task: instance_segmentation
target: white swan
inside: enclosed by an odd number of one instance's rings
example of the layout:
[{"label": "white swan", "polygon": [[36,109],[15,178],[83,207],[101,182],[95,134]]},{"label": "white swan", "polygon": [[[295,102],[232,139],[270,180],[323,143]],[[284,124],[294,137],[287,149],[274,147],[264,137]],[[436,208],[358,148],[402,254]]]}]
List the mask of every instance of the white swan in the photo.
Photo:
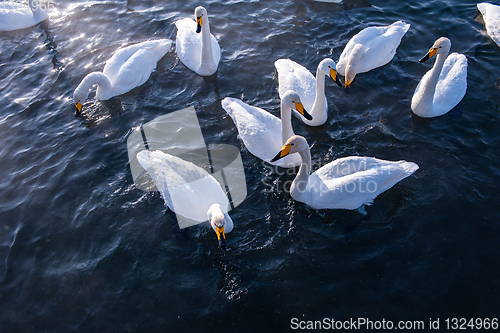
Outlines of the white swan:
[{"label": "white swan", "polygon": [[318,65],[316,73],[316,78],[303,66],[289,59],[279,59],[274,63],[278,73],[279,93],[281,99],[285,93],[290,90],[297,92],[306,110],[308,110],[313,119],[309,121],[303,117],[299,118],[306,124],[312,126],[319,126],[325,123],[328,117],[327,112],[328,108],[327,101],[325,94],[325,76],[329,76],[341,87],[341,84],[337,74],[335,63],[331,58],[324,58]]},{"label": "white swan", "polygon": [[307,141],[303,137],[296,135],[291,137],[273,159],[278,160],[289,154],[297,152],[301,156],[302,163],[298,173],[291,186],[290,193],[295,200],[302,202],[316,209],[356,209],[365,204],[370,204],[381,193],[387,190],[401,180],[415,172],[418,168],[417,164],[404,161],[392,162],[369,157],[362,157],[354,156],[338,159],[323,166],[311,174],[311,155]]},{"label": "white swan", "polygon": [[438,54],[433,68],[426,73],[421,80],[415,90],[411,103],[411,109],[418,116],[427,118],[440,116],[446,113],[455,107],[462,99],[466,93],[467,85],[467,59],[463,54],[453,53],[447,57],[451,46],[450,40],[446,37],[442,37],[437,40],[429,51],[423,58],[419,60],[421,63]]},{"label": "white swan", "polygon": [[374,27],[369,27],[364,29],[352,37],[345,47],[337,63],[337,72],[345,77],[345,86],[349,88],[357,73],[367,72],[373,69],[384,65],[390,62],[394,56],[402,38],[411,25],[402,21],[398,21],[388,26]]},{"label": "white swan", "polygon": [[500,6],[484,2],[479,4],[478,2],[477,7],[482,14],[488,35],[496,42],[496,44],[500,46]]},{"label": "white swan", "polygon": [[221,56],[220,48],[216,39],[210,32],[208,17],[206,9],[200,6],[195,8],[195,13],[196,22],[188,18],[176,21],[175,24],[177,28],[176,43],[176,52],[181,62],[193,71],[202,76],[209,76],[216,73]]},{"label": "white swan", "polygon": [[85,76],[74,92],[73,99],[78,110],[81,111],[82,105],[87,98],[90,91],[95,84],[97,84],[96,97],[100,100],[106,100],[112,97],[123,94],[146,82],[150,75],[156,68],[157,63],[167,52],[171,48],[172,41],[167,39],[156,40],[148,41],[132,45],[117,50],[111,58],[106,63],[103,72],[93,72]]},{"label": "white swan", "polygon": [[10,31],[27,28],[35,25],[48,18],[46,11],[42,10],[41,7],[42,2],[35,0],[29,0],[28,7],[15,1],[6,1],[0,2],[0,31]]},{"label": "white swan", "polygon": [[167,206],[177,214],[189,219],[199,222],[209,221],[216,234],[221,247],[225,247],[225,234],[232,231],[234,224],[228,213],[229,202],[226,195],[215,178],[203,169],[192,163],[158,150],[152,152],[147,150],[143,150],[137,154],[137,159],[154,181],[164,200]]},{"label": "white swan", "polygon": [[292,108],[303,114],[306,118],[311,119],[311,116],[305,111],[298,95],[292,91],[288,91],[281,100],[281,120],[263,109],[248,105],[241,100],[227,97],[222,100],[222,106],[233,120],[238,130],[239,136],[250,153],[271,164],[283,167],[294,167],[300,165],[300,157],[296,154],[274,163],[270,162],[276,152],[290,136],[294,135],[291,122],[291,112]]}]

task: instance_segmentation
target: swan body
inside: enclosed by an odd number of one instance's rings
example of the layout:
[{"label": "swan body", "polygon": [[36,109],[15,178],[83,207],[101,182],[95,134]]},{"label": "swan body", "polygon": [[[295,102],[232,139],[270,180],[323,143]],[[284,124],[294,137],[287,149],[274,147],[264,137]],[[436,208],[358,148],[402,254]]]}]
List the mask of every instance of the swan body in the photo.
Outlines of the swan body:
[{"label": "swan body", "polygon": [[14,1],[8,1],[0,2],[0,31],[10,31],[27,28],[35,25],[44,20],[48,17],[46,12],[40,8],[41,1],[30,0],[28,6],[22,5],[18,2]]},{"label": "swan body", "polygon": [[177,28],[176,43],[176,52],[181,62],[193,71],[202,76],[209,76],[216,73],[221,56],[220,48],[216,39],[210,32],[208,17],[206,9],[200,6],[195,8],[195,16],[196,22],[188,18],[182,19],[175,22]]},{"label": "swan body", "polygon": [[293,108],[300,112],[307,118],[312,117],[305,111],[298,95],[292,91],[288,91],[281,100],[281,119],[260,108],[249,105],[238,99],[227,97],[222,100],[222,106],[232,119],[238,130],[239,136],[250,153],[271,164],[287,168],[300,165],[300,158],[297,154],[291,155],[284,159],[277,162],[271,163],[270,161],[287,139],[294,134],[291,122],[291,110]]},{"label": "swan body", "polygon": [[390,62],[393,58],[402,38],[411,25],[402,21],[398,21],[388,26],[374,27],[369,27],[364,29],[352,37],[345,47],[337,63],[337,72],[345,77],[345,84],[348,88],[358,73],[363,73],[384,65]]},{"label": "swan body", "polygon": [[484,2],[482,3],[478,3],[477,6],[478,9],[482,14],[488,35],[496,42],[496,44],[500,46],[500,6]]},{"label": "swan body", "polygon": [[341,86],[337,73],[335,63],[332,59],[326,58],[319,63],[316,73],[316,78],[303,66],[289,59],[279,59],[274,63],[278,73],[279,89],[279,94],[281,99],[285,93],[290,90],[297,92],[306,110],[308,110],[313,120],[308,120],[301,116],[299,116],[304,123],[311,126],[319,126],[325,123],[327,119],[327,112],[328,108],[327,101],[325,94],[325,76],[329,76]]},{"label": "swan body", "polygon": [[181,159],[177,157],[158,150],[154,151],[143,150],[137,154],[137,159],[154,181],[166,204],[172,211],[186,218],[199,222],[209,221],[219,240],[219,245],[224,246],[225,234],[231,232],[233,228],[233,222],[228,213],[229,202],[225,193],[215,178],[203,169],[190,162]]},{"label": "swan body", "polygon": [[97,83],[96,97],[100,100],[106,100],[112,97],[123,94],[146,82],[150,75],[156,68],[157,63],[167,52],[171,48],[172,41],[168,39],[154,40],[131,45],[117,50],[111,58],[106,63],[103,72],[94,72],[89,74],[83,79],[74,92],[73,98],[79,111],[93,86]]},{"label": "swan body", "polygon": [[309,147],[305,138],[296,135],[289,138],[285,144],[273,160],[278,160],[289,154],[296,153],[300,155],[302,162],[300,169],[290,188],[290,193],[293,198],[310,206],[315,209],[348,209],[352,210],[360,208],[364,204],[371,204],[378,195],[392,187],[398,182],[418,170],[418,165],[411,162],[401,161],[395,162],[382,160],[370,157],[362,157],[354,156],[338,159],[323,166],[311,174],[311,157]]},{"label": "swan body", "polygon": [[418,116],[427,118],[440,116],[446,113],[455,107],[463,98],[466,92],[467,86],[467,59],[464,54],[453,53],[448,56],[451,45],[449,38],[442,37],[437,40],[429,51],[419,62],[423,62],[437,54],[436,60],[433,68],[426,73],[421,80],[415,90],[411,103],[411,109]]}]

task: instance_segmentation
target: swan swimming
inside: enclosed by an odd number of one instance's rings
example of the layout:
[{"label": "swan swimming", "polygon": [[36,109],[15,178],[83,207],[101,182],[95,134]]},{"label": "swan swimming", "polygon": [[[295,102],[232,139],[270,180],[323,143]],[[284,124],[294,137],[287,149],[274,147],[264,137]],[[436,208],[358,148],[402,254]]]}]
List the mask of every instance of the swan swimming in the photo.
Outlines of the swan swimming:
[{"label": "swan swimming", "polygon": [[451,47],[451,42],[447,37],[442,37],[436,40],[429,52],[418,62],[424,62],[435,55],[437,55],[434,66],[423,77],[416,88],[411,103],[411,109],[418,116],[427,118],[440,116],[446,113],[455,107],[463,98],[466,92],[467,86],[467,59],[465,55],[457,53],[448,54]]},{"label": "swan swimming", "polygon": [[488,34],[496,43],[496,44],[500,46],[500,6],[489,3],[484,2],[482,3],[478,3],[477,6],[478,10],[481,12],[486,28]]},{"label": "swan swimming", "polygon": [[290,188],[290,193],[293,198],[310,206],[315,209],[346,209],[355,210],[365,204],[370,205],[379,194],[387,190],[403,179],[414,173],[420,167],[412,162],[401,161],[395,162],[382,160],[370,157],[363,157],[355,156],[340,158],[325,165],[311,174],[311,155],[307,140],[301,136],[295,135],[288,139],[272,161],[278,160],[292,153],[298,153],[302,161],[299,171]]},{"label": "swan swimming", "polygon": [[335,62],[329,58],[324,58],[318,65],[316,73],[316,78],[304,67],[289,59],[279,59],[274,63],[278,73],[279,91],[280,99],[284,95],[286,91],[291,90],[297,92],[306,110],[308,110],[313,119],[311,121],[302,117],[299,118],[306,124],[312,126],[319,126],[325,123],[328,117],[327,112],[328,108],[327,101],[325,94],[325,76],[329,76],[340,86],[342,86],[339,78],[337,74]]},{"label": "swan swimming", "polygon": [[10,31],[27,28],[35,25],[48,18],[47,12],[41,9],[42,2],[35,0],[29,0],[28,6],[15,1],[6,1],[0,2],[0,31]]},{"label": "swan swimming", "polygon": [[398,21],[388,26],[374,27],[369,27],[364,29],[352,37],[345,47],[337,63],[337,72],[345,77],[345,86],[349,88],[357,73],[363,73],[384,65],[390,62],[393,58],[402,38],[411,25],[402,21]]},{"label": "swan swimming", "polygon": [[209,76],[216,73],[221,56],[220,48],[216,39],[210,32],[208,16],[206,9],[201,6],[197,6],[194,12],[196,22],[188,18],[182,19],[175,22],[177,28],[176,43],[176,52],[181,62],[193,71],[202,76]]},{"label": "swan swimming", "polygon": [[199,222],[209,221],[211,226],[218,238],[219,246],[225,248],[225,235],[233,230],[234,224],[228,213],[229,202],[225,193],[216,179],[202,168],[180,158],[163,152],[158,150],[154,151],[143,150],[137,154],[137,159],[154,181],[166,204],[172,211],[189,219]]},{"label": "swan swimming", "polygon": [[243,142],[245,146],[252,154],[265,161],[273,165],[277,165],[286,168],[298,166],[300,163],[300,158],[297,153],[275,163],[270,161],[286,140],[294,134],[291,121],[291,113],[293,108],[300,113],[307,119],[313,119],[304,109],[298,94],[292,91],[286,92],[281,100],[281,119],[262,109],[249,105],[238,99],[227,97],[222,100],[222,106],[232,119],[238,130],[238,136]]},{"label": "swan swimming", "polygon": [[100,100],[106,100],[118,95],[121,95],[146,82],[151,74],[156,68],[157,62],[167,53],[171,46],[172,41],[168,39],[160,39],[134,44],[117,50],[114,54],[106,63],[103,72],[93,72],[84,77],[84,78],[74,91],[73,98],[75,105],[80,113],[82,105],[86,100],[90,91],[95,84],[97,83],[96,98]]}]

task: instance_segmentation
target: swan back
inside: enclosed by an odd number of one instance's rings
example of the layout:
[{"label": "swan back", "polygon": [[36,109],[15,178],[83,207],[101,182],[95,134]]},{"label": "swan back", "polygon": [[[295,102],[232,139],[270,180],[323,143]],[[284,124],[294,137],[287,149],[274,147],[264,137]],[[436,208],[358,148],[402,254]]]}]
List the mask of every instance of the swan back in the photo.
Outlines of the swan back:
[{"label": "swan back", "polygon": [[137,159],[154,181],[166,204],[171,210],[178,214],[195,221],[202,222],[207,220],[207,213],[213,204],[220,204],[223,214],[227,214],[229,202],[225,194],[220,185],[214,177],[201,168],[190,162],[181,159],[175,156],[159,151],[150,151],[144,150],[137,154]]},{"label": "swan back", "polygon": [[496,44],[500,46],[500,6],[484,2],[482,3],[478,3],[477,6],[483,17],[486,29],[489,36],[494,40]]}]

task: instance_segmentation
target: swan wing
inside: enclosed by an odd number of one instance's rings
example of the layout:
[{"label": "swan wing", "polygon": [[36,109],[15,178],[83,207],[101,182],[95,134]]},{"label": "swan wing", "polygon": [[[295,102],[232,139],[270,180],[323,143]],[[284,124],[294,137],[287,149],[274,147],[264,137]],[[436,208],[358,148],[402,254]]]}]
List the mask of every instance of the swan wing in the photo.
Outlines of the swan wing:
[{"label": "swan wing", "polygon": [[274,63],[278,73],[279,91],[280,99],[289,90],[295,91],[299,96],[302,103],[307,111],[311,111],[316,97],[316,80],[312,73],[303,66],[289,59],[279,59]]},{"label": "swan wing", "polygon": [[152,72],[156,69],[157,63],[166,53],[170,48],[172,41],[168,39],[162,39],[135,44],[118,50],[107,62],[103,72],[111,81],[114,95],[121,95],[142,84],[147,81]]},{"label": "swan wing", "polygon": [[175,156],[159,151],[150,151],[144,150],[137,154],[138,161],[143,166],[154,181],[157,187],[169,208],[176,213],[192,220],[202,222],[207,220],[207,212],[211,205],[216,203],[220,204],[224,212],[227,213],[228,204],[228,200],[220,185],[214,177],[201,168],[190,162],[181,159]]},{"label": "swan wing", "polygon": [[500,6],[484,2],[479,4],[478,2],[477,7],[483,16],[487,32],[490,37],[500,46]]},{"label": "swan wing", "polygon": [[189,18],[185,18],[174,22],[177,28],[176,43],[176,51],[180,61],[190,69],[196,72],[199,68],[201,61],[201,34],[196,34],[196,22]]},{"label": "swan wing", "polygon": [[[222,106],[232,119],[238,130],[238,134],[245,146],[252,154],[265,161],[268,162],[279,152],[282,146],[281,129],[281,120],[263,109],[249,105],[238,99],[227,97],[222,100]],[[300,164],[300,156],[296,153],[285,157],[272,164],[287,167],[292,164],[295,166]]]},{"label": "swan wing", "polygon": [[308,204],[315,208],[338,209],[355,209],[364,204],[371,204],[374,199],[381,193],[387,190],[403,179],[415,172],[418,168],[417,164],[404,161],[392,162],[369,157],[360,157],[355,156],[338,159],[324,166],[311,175],[308,182],[309,200]]},{"label": "swan wing", "polygon": [[466,92],[467,86],[467,59],[465,55],[457,53],[452,53],[446,59],[440,74],[436,87],[433,100],[433,110],[435,114],[440,115],[446,113],[458,104],[463,98]]}]

